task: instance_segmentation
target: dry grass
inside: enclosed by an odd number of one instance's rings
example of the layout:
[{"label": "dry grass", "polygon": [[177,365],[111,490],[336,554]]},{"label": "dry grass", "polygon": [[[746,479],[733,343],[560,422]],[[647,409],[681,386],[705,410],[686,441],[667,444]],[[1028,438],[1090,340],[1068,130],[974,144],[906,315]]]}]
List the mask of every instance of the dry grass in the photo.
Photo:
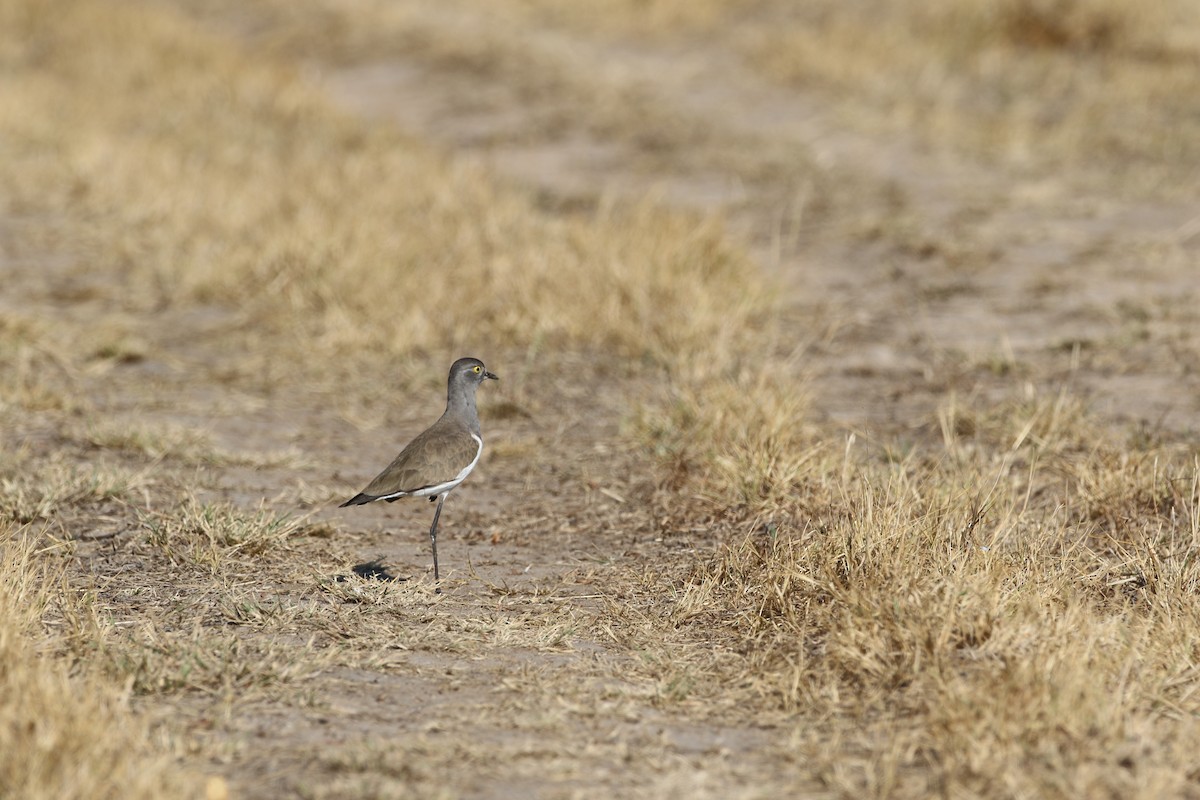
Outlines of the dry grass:
[{"label": "dry grass", "polygon": [[949,0],[931,4],[865,2],[848,8],[838,4],[809,4],[793,13],[786,24],[750,34],[746,52],[764,71],[787,81],[843,92],[862,93],[891,126],[1027,165],[1090,168],[1096,158],[1110,159],[1102,172],[1127,187],[1160,187],[1161,182],[1188,181],[1192,176],[1174,174],[1178,164],[1195,158],[1193,145],[1198,139],[1185,109],[1197,90],[1195,64],[1200,51],[1200,20],[1193,5],[1168,0],[1135,6],[1115,0],[1008,0],[999,3]]},{"label": "dry grass", "polygon": [[70,391],[71,370],[59,356],[45,323],[22,315],[6,315],[0,323],[0,362],[7,377],[0,391],[0,413],[15,418],[16,412],[75,411],[86,406],[76,394]]},{"label": "dry grass", "polygon": [[279,516],[264,509],[249,513],[223,504],[202,504],[189,497],[182,507],[148,517],[143,521],[150,546],[159,549],[175,569],[193,568],[216,573],[222,570],[229,558],[243,560],[259,558],[287,545],[288,539],[298,534],[303,528],[302,520]]},{"label": "dry grass", "polygon": [[[0,160],[4,214],[24,220],[19,246],[68,261],[29,283],[32,306],[91,314],[100,327],[6,315],[0,326],[0,415],[17,442],[0,465],[0,513],[7,523],[47,523],[76,550],[68,588],[30,534],[7,531],[0,619],[6,723],[0,789],[29,796],[162,796],[171,777],[124,706],[122,686],[153,716],[169,715],[173,751],[187,764],[216,764],[257,794],[463,796],[503,785],[565,793],[595,784],[629,796],[737,796],[745,787],[849,796],[1154,797],[1197,794],[1196,546],[1200,546],[1200,468],[1186,448],[1116,429],[1067,392],[1011,385],[1000,399],[948,393],[937,416],[912,422],[912,442],[837,433],[810,418],[808,389],[777,341],[811,341],[811,331],[780,333],[763,279],[718,223],[640,203],[601,202],[565,213],[391,131],[332,111],[295,60],[295,45],[330,33],[332,50],[387,37],[327,8],[257,53],[163,5],[73,1],[0,7],[0,133],[12,158]],[[1164,124],[1166,96],[1192,88],[1187,49],[1159,17],[1125,14],[1115,3],[946,3],[929,10],[905,4],[808,5],[765,32],[787,9],[772,3],[603,3],[613,37],[631,20],[707,36],[735,17],[769,73],[877,97],[882,108],[963,145],[1018,149],[1036,133],[1051,154],[1125,148],[1149,161],[1155,141],[1189,154],[1188,131]],[[503,484],[503,510],[463,510],[448,545],[494,561],[527,560],[533,576],[473,566],[447,579],[441,596],[402,559],[397,580],[362,568],[397,520],[309,522],[294,507],[326,505],[350,468],[336,455],[377,437],[322,407],[367,408],[382,395],[380,364],[412,377],[481,342],[510,356],[527,380],[487,422],[511,437],[495,449],[521,477]],[[193,425],[144,420],[139,412],[171,410],[188,389],[201,396],[186,408],[215,428],[232,414],[259,414],[226,429],[246,450],[226,451]],[[531,68],[494,37],[478,48],[431,42],[436,57],[520,72]],[[262,433],[276,408],[325,415],[297,423],[306,459]],[[1105,123],[1155,76],[1171,79],[1142,105],[1150,133]],[[595,10],[526,1],[521,18],[581,26]],[[623,438],[605,441],[594,418],[623,405],[637,410]],[[1114,82],[1076,84],[1078,65],[1123,66]],[[599,373],[616,381],[620,404],[580,384]],[[996,88],[977,121],[962,109],[982,84]],[[391,8],[381,30],[403,25],[404,9]],[[570,82],[539,74],[526,87]],[[1012,364],[980,366],[1004,380]],[[255,13],[288,14],[270,2]]]},{"label": "dry grass", "polygon": [[115,466],[84,467],[73,459],[59,458],[33,458],[27,455],[18,454],[0,467],[0,517],[17,524],[52,520],[67,509],[92,510],[110,501],[121,500],[146,486],[146,476]]},{"label": "dry grass", "polygon": [[777,506],[794,498],[803,481],[815,471],[822,446],[806,420],[807,398],[786,367],[776,363],[766,370],[680,383],[673,397],[663,404],[646,407],[635,429],[659,462],[661,478],[674,492],[699,495],[719,508],[746,508],[752,510]]},{"label": "dry grass", "polygon": [[793,85],[821,91],[857,124],[920,136],[925,141],[1029,167],[1056,166],[1088,171],[1098,158],[1107,160],[1091,177],[1113,179],[1127,189],[1162,191],[1165,184],[1184,191],[1196,177],[1190,168],[1179,174],[1178,165],[1196,162],[1196,64],[1200,54],[1200,15],[1187,0],[1159,0],[1134,5],[1120,0],[939,0],[933,3],[874,0],[792,3],[779,0],[680,2],[668,0],[647,3],[622,0],[585,4],[559,0],[511,0],[501,5],[467,0],[452,4],[495,16],[499,25],[513,16],[524,21],[621,39],[683,41],[703,36],[726,46],[763,74]]},{"label": "dry grass", "polygon": [[147,798],[200,796],[194,784],[189,788],[162,757],[155,755],[147,728],[129,712],[127,695],[104,677],[81,655],[105,640],[108,632],[96,627],[86,601],[64,580],[62,559],[39,548],[39,539],[5,522],[0,538],[0,651],[0,668],[4,689],[0,696],[0,794],[16,798]]},{"label": "dry grass", "polygon": [[[290,366],[345,360],[478,349],[491,340],[526,347],[567,346],[603,349],[664,364],[711,360],[715,343],[748,326],[763,302],[745,288],[755,282],[749,260],[723,243],[720,227],[644,206],[579,219],[546,217],[521,195],[499,189],[485,172],[455,165],[385,129],[338,116],[285,65],[250,60],[216,38],[206,38],[167,13],[73,1],[53,12],[31,3],[9,10],[6,95],[0,119],[23,163],[9,172],[10,207],[41,214],[66,210],[93,218],[86,266],[120,277],[111,297],[133,310],[206,301],[235,305],[258,331],[277,330],[303,339],[306,359],[296,358]],[[147,107],[172,107],[176,113],[146,119]],[[132,49],[126,43],[132,26],[141,33]],[[162,191],[170,186],[189,186],[187,195]]]},{"label": "dry grass", "polygon": [[[854,460],[821,464],[810,484],[794,487],[791,508],[776,508],[689,577],[673,613],[677,624],[697,639],[718,641],[741,654],[736,677],[718,672],[721,687],[736,686],[753,701],[863,731],[841,746],[801,734],[796,754],[822,763],[822,781],[845,792],[920,797],[935,793],[995,796],[1165,796],[1185,793],[1195,780],[1189,755],[1198,742],[1195,647],[1190,633],[1200,576],[1194,554],[1200,534],[1200,465],[1176,451],[1137,451],[1107,441],[1099,428],[1080,438],[1077,416],[1031,425],[1051,413],[1015,406],[997,446],[978,439],[955,457],[894,463]],[[1061,410],[1062,397],[1047,405]]]}]

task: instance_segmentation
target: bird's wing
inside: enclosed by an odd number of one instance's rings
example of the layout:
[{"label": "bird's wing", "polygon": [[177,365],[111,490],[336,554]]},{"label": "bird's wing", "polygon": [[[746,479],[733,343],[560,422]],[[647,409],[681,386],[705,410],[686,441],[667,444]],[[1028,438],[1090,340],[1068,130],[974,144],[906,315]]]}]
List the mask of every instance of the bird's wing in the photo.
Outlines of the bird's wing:
[{"label": "bird's wing", "polygon": [[408,493],[454,481],[474,461],[482,446],[465,426],[442,425],[440,422],[416,437],[401,452],[363,491],[364,495],[379,497],[400,493]]}]

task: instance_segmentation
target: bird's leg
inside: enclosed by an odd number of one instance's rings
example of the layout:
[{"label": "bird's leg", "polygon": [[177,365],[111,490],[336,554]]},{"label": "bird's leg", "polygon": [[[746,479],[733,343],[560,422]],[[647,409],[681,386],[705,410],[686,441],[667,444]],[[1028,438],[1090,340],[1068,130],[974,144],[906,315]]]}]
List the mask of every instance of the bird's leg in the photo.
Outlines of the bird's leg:
[{"label": "bird's leg", "polygon": [[440,495],[430,531],[430,536],[432,549],[435,577],[435,592],[440,592],[436,585],[439,580],[439,574],[437,548],[437,529],[440,515],[447,492]]}]

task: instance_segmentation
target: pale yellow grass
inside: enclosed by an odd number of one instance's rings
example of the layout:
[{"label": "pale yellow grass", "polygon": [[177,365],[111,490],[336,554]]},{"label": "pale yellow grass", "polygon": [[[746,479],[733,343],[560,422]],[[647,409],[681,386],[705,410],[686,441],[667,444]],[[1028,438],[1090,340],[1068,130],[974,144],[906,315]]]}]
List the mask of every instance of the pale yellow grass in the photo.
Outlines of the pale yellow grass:
[{"label": "pale yellow grass", "polygon": [[0,533],[0,664],[3,687],[0,697],[0,793],[3,797],[54,800],[110,798],[150,798],[199,796],[198,784],[183,783],[169,762],[156,753],[148,730],[129,710],[127,693],[79,657],[104,639],[86,600],[64,581],[61,564],[54,555],[39,551],[39,539],[5,523]]},{"label": "pale yellow grass", "polygon": [[6,170],[11,208],[42,213],[66,210],[90,217],[85,267],[119,276],[117,301],[134,310],[204,301],[235,305],[260,330],[279,330],[304,339],[305,363],[471,348],[554,345],[606,350],[667,365],[711,363],[725,341],[739,338],[762,306],[749,260],[726,244],[719,225],[642,206],[610,210],[584,218],[545,216],[523,195],[502,189],[482,170],[447,163],[435,153],[390,131],[340,117],[286,65],[248,57],[160,9],[79,1],[49,7],[33,3],[6,6],[3,91],[0,118],[14,154]]},{"label": "pale yellow grass", "polygon": [[6,454],[0,461],[0,518],[17,523],[54,520],[66,510],[93,507],[108,500],[121,498],[132,492],[144,489],[148,483],[146,474],[115,465],[82,465],[73,459],[61,457],[34,458],[20,451]]},{"label": "pale yellow grass", "polygon": [[1200,97],[1200,9],[1186,0],[1133,3],[1122,0],[943,0],[928,2],[881,0],[790,2],[786,0],[706,0],[702,2],[613,0],[584,4],[563,0],[459,0],[448,7],[465,6],[501,20],[516,18],[619,40],[645,38],[686,43],[689,37],[707,37],[767,76],[821,94],[852,125],[893,130],[935,144],[1021,165],[1092,170],[1096,159],[1107,160],[1091,177],[1117,177],[1122,186],[1136,190],[1190,189],[1200,141],[1195,97]]},{"label": "pale yellow grass", "polygon": [[727,0],[602,0],[592,3],[575,3],[568,0],[507,0],[501,3],[489,3],[484,0],[466,0],[461,4],[503,18],[571,27],[608,34],[632,35],[636,37],[658,37],[685,34],[708,33],[726,23],[739,12],[752,14],[761,3],[733,3]]},{"label": "pale yellow grass", "polygon": [[[843,742],[799,726],[794,744],[796,756],[818,762],[824,780],[841,791],[886,796],[1163,797],[1185,795],[1194,782],[1192,755],[1200,744],[1195,622],[1200,616],[1200,568],[1194,555],[1200,544],[1200,465],[1182,449],[1136,447],[1082,415],[1074,401],[1061,395],[989,411],[979,429],[954,435],[948,454],[933,460],[915,454],[899,462],[856,456],[852,450],[825,455],[791,491],[747,519],[749,531],[692,574],[673,614],[681,629],[745,654],[720,668],[720,686],[737,686],[755,702],[826,721]],[[745,433],[720,441],[722,452],[736,453],[748,442]]]},{"label": "pale yellow grass", "polygon": [[795,84],[852,94],[874,109],[875,120],[926,138],[1022,164],[1093,171],[1096,159],[1107,159],[1101,171],[1138,191],[1191,177],[1179,174],[1179,165],[1196,159],[1195,96],[1200,85],[1195,66],[1200,54],[1200,16],[1194,4],[1173,0],[1134,4],[1113,0],[1010,0],[994,3],[971,0],[941,0],[935,3],[883,2],[808,4],[785,24],[750,34],[743,49],[749,59],[769,74]]},{"label": "pale yellow grass", "polygon": [[303,520],[279,515],[262,508],[254,512],[247,512],[224,504],[202,503],[190,498],[179,507],[166,512],[148,516],[143,520],[149,544],[162,552],[176,570],[196,569],[217,574],[229,559],[250,561],[287,546],[288,539],[297,535],[303,528]]},{"label": "pale yellow grass", "polygon": [[669,399],[644,406],[634,428],[652,452],[660,468],[661,480],[674,490],[704,498],[716,507],[756,510],[788,503],[806,477],[821,466],[816,459],[825,449],[812,426],[807,421],[808,397],[790,368],[780,361],[769,365],[702,380],[677,382]]}]

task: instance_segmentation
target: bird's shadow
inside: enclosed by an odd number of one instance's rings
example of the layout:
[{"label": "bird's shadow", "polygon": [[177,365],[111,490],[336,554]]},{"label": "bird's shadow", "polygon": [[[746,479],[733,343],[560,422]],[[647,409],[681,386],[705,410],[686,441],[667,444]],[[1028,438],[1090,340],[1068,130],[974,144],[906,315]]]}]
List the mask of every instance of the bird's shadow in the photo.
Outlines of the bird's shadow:
[{"label": "bird's shadow", "polygon": [[[363,579],[384,581],[399,582],[408,581],[407,577],[396,576],[390,572],[388,567],[383,564],[382,559],[377,559],[355,565],[350,569],[354,574]],[[348,579],[348,575],[338,575],[337,581],[344,581]]]}]

